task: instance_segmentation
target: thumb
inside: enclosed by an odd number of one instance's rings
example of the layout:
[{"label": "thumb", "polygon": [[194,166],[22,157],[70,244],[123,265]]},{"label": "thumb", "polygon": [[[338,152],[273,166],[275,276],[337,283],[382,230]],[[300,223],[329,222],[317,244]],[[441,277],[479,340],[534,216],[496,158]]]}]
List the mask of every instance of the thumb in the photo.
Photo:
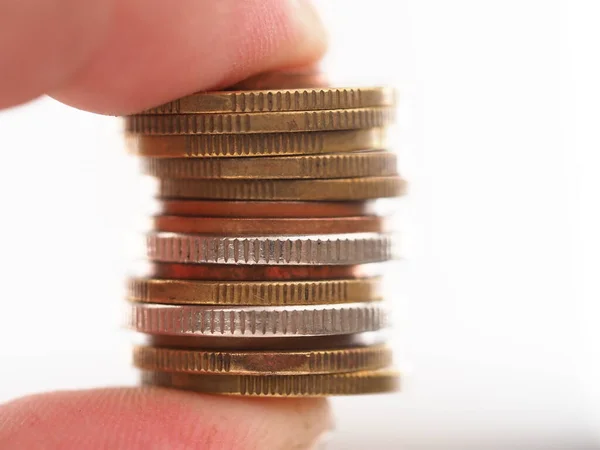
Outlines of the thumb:
[{"label": "thumb", "polygon": [[159,0],[97,0],[90,2],[75,0],[2,0],[0,7],[0,108],[17,104],[47,93],[67,104],[91,111],[117,115],[135,112],[196,91],[224,87],[261,72],[310,65],[325,52],[324,29],[309,1],[303,0],[181,0],[174,2]]},{"label": "thumb", "polygon": [[81,449],[92,450],[109,448],[113,450],[183,449],[200,448],[204,450],[255,449],[284,450],[313,448],[319,437],[331,427],[328,403],[323,399],[278,399],[213,396],[150,387],[144,388],[121,388],[49,393],[25,397],[0,406],[0,448],[7,450],[18,449],[70,450]]}]

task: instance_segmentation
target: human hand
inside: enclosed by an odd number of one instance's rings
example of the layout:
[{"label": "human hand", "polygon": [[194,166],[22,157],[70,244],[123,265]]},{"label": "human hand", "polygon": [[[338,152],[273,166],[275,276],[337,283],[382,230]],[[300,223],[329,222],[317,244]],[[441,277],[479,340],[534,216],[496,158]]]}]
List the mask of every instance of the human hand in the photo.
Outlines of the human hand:
[{"label": "human hand", "polygon": [[[46,94],[75,107],[100,113],[119,115],[134,112],[195,91],[223,87],[260,72],[309,65],[320,58],[325,49],[324,30],[310,5],[300,0],[179,0],[175,2],[160,0],[0,0],[0,108],[12,106]],[[16,400],[0,407],[0,449],[188,449],[309,449],[331,424],[327,403],[320,399],[255,399],[211,396],[154,388],[116,388],[42,394]]]}]

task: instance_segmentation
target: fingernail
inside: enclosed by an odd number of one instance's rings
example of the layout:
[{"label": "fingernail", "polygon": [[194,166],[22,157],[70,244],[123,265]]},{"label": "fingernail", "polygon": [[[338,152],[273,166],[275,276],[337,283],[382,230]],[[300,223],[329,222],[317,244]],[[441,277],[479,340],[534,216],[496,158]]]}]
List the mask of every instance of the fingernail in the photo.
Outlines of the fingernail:
[{"label": "fingernail", "polygon": [[327,43],[327,34],[323,23],[317,10],[312,2],[308,0],[287,0],[289,16],[296,25],[296,31],[299,32],[302,38],[302,44],[314,54],[322,55],[326,49]]}]

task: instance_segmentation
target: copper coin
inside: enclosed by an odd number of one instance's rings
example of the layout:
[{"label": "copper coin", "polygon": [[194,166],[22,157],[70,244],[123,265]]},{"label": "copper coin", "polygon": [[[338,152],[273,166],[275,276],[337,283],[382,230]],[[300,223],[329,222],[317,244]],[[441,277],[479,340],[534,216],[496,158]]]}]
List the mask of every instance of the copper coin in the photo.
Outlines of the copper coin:
[{"label": "copper coin", "polygon": [[133,333],[134,339],[138,345],[168,348],[184,348],[206,350],[281,350],[322,350],[334,348],[353,348],[380,345],[386,342],[388,334],[385,330],[341,335],[319,336],[310,336],[262,337],[258,338],[248,337],[183,336],[153,335],[138,333]]},{"label": "copper coin", "polygon": [[151,263],[149,267],[149,277],[154,278],[179,279],[192,279],[222,281],[226,280],[237,281],[282,280],[308,280],[331,279],[347,279],[364,278],[381,275],[384,269],[384,263],[343,266],[271,266],[267,265],[243,266],[233,266],[209,264]]},{"label": "copper coin", "polygon": [[159,179],[158,198],[173,199],[253,200],[274,201],[280,200],[289,201],[355,201],[394,197],[399,197],[406,192],[407,184],[405,180],[397,176],[371,177],[338,179],[296,180],[269,180],[265,179],[251,180]]},{"label": "copper coin", "polygon": [[154,230],[181,233],[196,233],[226,235],[263,235],[274,234],[279,235],[352,233],[371,232],[382,232],[389,231],[385,219],[375,216],[333,218],[270,218],[266,219],[254,218],[230,218],[171,216],[164,215],[153,217]]},{"label": "copper coin", "polygon": [[261,201],[227,201],[195,200],[157,200],[157,209],[159,214],[183,216],[214,217],[282,218],[290,218],[303,217],[307,218],[330,217],[343,217],[377,215],[385,215],[391,212],[394,200],[383,199],[360,202],[310,202],[278,201],[271,202]]}]

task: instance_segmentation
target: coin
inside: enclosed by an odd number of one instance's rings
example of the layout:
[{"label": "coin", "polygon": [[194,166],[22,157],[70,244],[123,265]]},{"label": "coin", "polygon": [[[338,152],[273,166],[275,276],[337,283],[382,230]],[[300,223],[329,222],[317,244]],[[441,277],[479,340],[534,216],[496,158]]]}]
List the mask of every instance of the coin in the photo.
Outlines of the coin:
[{"label": "coin", "polygon": [[130,133],[153,135],[204,134],[228,134],[321,131],[359,129],[387,126],[393,122],[394,108],[388,107],[373,107],[335,110],[299,111],[243,113],[211,113],[189,114],[149,115],[134,115],[126,117],[126,131]]},{"label": "coin", "polygon": [[374,278],[335,280],[299,281],[292,282],[284,281],[231,282],[164,279],[131,278],[128,283],[128,301],[173,304],[260,305],[267,306],[284,305],[349,303],[381,300],[381,279],[374,277]]},{"label": "coin", "polygon": [[374,177],[316,180],[201,180],[179,179],[159,179],[158,197],[172,199],[177,198],[239,200],[260,200],[271,201],[275,200],[308,201],[336,201],[345,200],[352,201],[373,199],[387,197],[398,197],[406,192],[406,183],[401,177]]},{"label": "coin", "polygon": [[322,110],[350,109],[367,107],[388,106],[394,104],[394,93],[392,89],[381,87],[366,87],[362,88],[319,88],[233,91],[201,92],[186,96],[178,99],[144,111],[140,114],[217,113],[243,113]]},{"label": "coin", "polygon": [[247,78],[226,89],[229,90],[238,90],[293,89],[320,88],[331,87],[326,75],[315,68],[311,67],[309,68],[280,70],[260,73]]},{"label": "coin", "polygon": [[133,333],[139,345],[157,347],[202,350],[225,350],[232,351],[259,350],[266,351],[271,350],[302,351],[327,350],[333,348],[351,348],[364,347],[384,344],[386,340],[386,329],[381,330],[359,333],[323,336],[296,336],[274,337],[256,337],[188,336],[148,335],[140,333]]},{"label": "coin", "polygon": [[245,396],[304,397],[335,395],[348,395],[381,393],[397,391],[400,386],[399,373],[393,370],[383,369],[384,370],[334,374],[284,375],[213,375],[167,372],[157,372],[143,371],[141,376],[143,384],[216,394],[240,395]]},{"label": "coin", "polygon": [[391,350],[383,345],[373,347],[304,351],[218,351],[192,350],[146,347],[135,347],[133,357],[134,365],[142,370],[194,373],[246,374],[283,374],[338,373],[380,369],[388,366],[392,363]]},{"label": "coin", "polygon": [[208,217],[194,217],[162,215],[153,217],[153,226],[155,230],[160,231],[183,233],[196,233],[241,236],[263,234],[285,235],[304,234],[334,234],[372,232],[387,232],[389,228],[387,221],[383,218],[375,216],[332,218],[230,218]]},{"label": "coin", "polygon": [[379,330],[386,327],[386,310],[381,302],[364,302],[333,305],[262,306],[218,306],[196,305],[172,305],[148,303],[130,303],[130,326],[133,330],[144,333],[155,334],[190,336],[196,335],[237,337],[246,336],[261,337],[310,336],[348,334]]},{"label": "coin", "polygon": [[305,179],[343,178],[396,175],[396,157],[392,152],[372,152],[347,153],[327,155],[311,155],[276,157],[246,158],[183,158],[175,159],[153,158],[143,158],[142,163],[142,171],[146,174],[162,178],[205,179]]},{"label": "coin", "polygon": [[384,263],[373,264],[328,266],[286,266],[264,265],[245,266],[235,265],[196,264],[166,263],[154,262],[149,264],[143,274],[149,277],[154,278],[229,281],[283,280],[298,280],[355,279],[378,276],[384,272]]},{"label": "coin", "polygon": [[169,262],[254,265],[351,265],[387,261],[393,258],[392,251],[394,246],[392,235],[380,233],[355,233],[324,235],[290,236],[210,236],[161,232],[152,232],[147,234],[147,257],[154,261]]},{"label": "coin", "polygon": [[161,214],[168,215],[204,217],[290,218],[347,217],[356,216],[389,215],[393,210],[393,200],[382,199],[359,202],[310,202],[276,201],[271,202],[263,201],[225,201],[203,200],[157,200],[152,211]]},{"label": "coin", "polygon": [[127,134],[127,146],[129,151],[134,154],[150,157],[175,158],[182,157],[242,157],[279,156],[346,152],[381,149],[385,148],[385,131],[381,128],[369,128],[371,129],[285,133],[251,134],[194,135],[147,136],[136,134]]},{"label": "coin", "polygon": [[310,202],[276,201],[271,202],[261,201],[222,201],[200,200],[156,200],[153,212],[166,215],[207,217],[289,218],[302,217],[308,218],[327,217],[343,217],[377,215],[389,215],[393,210],[394,200],[385,199],[359,202]]}]

